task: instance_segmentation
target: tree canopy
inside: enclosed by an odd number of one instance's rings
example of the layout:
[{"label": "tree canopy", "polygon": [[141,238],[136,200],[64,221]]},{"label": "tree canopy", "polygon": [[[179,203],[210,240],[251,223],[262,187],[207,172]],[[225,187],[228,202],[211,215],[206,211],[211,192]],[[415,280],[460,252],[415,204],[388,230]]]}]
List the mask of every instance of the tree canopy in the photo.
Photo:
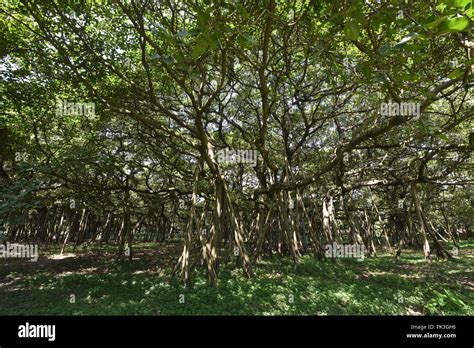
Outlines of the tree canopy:
[{"label": "tree canopy", "polygon": [[220,261],[236,258],[245,275],[252,277],[252,267],[263,255],[278,254],[291,256],[295,263],[304,252],[325,258],[325,246],[334,242],[363,245],[370,257],[380,245],[399,257],[405,245],[423,248],[426,259],[453,257],[442,241],[460,239],[470,231],[474,213],[472,152],[474,145],[472,89],[474,58],[474,40],[471,33],[474,14],[471,0],[410,1],[394,0],[307,1],[301,0],[230,1],[122,0],[110,1],[8,0],[0,8],[1,37],[0,64],[2,111],[0,115],[0,223],[6,240],[24,240],[75,246],[89,241],[118,242],[117,257],[133,257],[133,240],[181,240],[182,248],[173,271],[187,284],[193,267],[205,267],[211,285],[217,286]]}]

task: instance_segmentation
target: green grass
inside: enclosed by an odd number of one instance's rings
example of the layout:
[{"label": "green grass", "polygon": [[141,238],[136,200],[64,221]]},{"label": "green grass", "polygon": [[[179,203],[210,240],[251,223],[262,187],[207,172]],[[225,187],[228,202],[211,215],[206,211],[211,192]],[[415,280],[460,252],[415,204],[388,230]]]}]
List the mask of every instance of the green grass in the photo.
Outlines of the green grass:
[{"label": "green grass", "polygon": [[[112,257],[116,247],[109,246],[78,249],[69,258],[53,259],[59,252],[57,247],[39,251],[42,255],[37,263],[23,260],[9,259],[0,259],[0,315],[378,315],[434,314],[439,315],[473,315],[473,293],[474,284],[472,270],[474,255],[474,245],[472,241],[467,241],[462,244],[460,257],[453,261],[435,261],[428,263],[423,260],[421,253],[404,250],[401,260],[397,261],[390,255],[382,254],[375,258],[367,258],[362,261],[354,259],[344,259],[319,261],[309,255],[302,258],[300,263],[295,265],[289,258],[274,257],[265,259],[254,267],[255,277],[247,280],[241,270],[230,264],[221,266],[218,289],[209,288],[204,270],[193,273],[193,286],[186,289],[176,283],[168,284],[168,274],[180,244],[161,245],[146,243],[138,244],[136,256],[132,263],[127,261],[115,262]],[[71,295],[75,295],[75,303],[70,303]],[[184,295],[184,303],[180,303],[180,295]]]}]

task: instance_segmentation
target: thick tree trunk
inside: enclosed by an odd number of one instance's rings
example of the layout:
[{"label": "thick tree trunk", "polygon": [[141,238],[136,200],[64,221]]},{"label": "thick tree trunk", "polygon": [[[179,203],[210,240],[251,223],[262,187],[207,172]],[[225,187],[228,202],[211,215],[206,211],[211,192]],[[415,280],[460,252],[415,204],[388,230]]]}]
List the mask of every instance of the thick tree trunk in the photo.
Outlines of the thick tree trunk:
[{"label": "thick tree trunk", "polygon": [[202,158],[200,158],[194,172],[193,185],[192,191],[191,206],[188,223],[187,224],[185,233],[183,250],[180,258],[181,260],[181,278],[184,282],[185,286],[189,286],[190,282],[189,269],[189,258],[192,242],[192,236],[195,225],[195,219],[196,211],[198,183],[199,181],[200,173],[202,169]]},{"label": "thick tree trunk", "polygon": [[411,191],[412,197],[420,227],[420,231],[423,242],[423,247],[424,255],[425,259],[431,261],[431,254],[429,242],[427,238],[426,226],[423,217],[423,213],[420,200],[418,194],[416,187],[416,183],[412,181],[411,186]]}]

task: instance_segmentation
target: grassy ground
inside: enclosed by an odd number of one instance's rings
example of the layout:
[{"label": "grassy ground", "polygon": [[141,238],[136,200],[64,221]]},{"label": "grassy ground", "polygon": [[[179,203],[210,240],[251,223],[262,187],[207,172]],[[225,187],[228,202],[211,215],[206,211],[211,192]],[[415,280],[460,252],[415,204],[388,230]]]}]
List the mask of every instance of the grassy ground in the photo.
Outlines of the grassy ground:
[{"label": "grassy ground", "polygon": [[[139,244],[132,264],[126,261],[118,263],[113,261],[114,247],[98,248],[94,246],[88,249],[65,254],[61,257],[57,248],[41,249],[38,263],[17,259],[0,259],[0,315],[350,315],[424,315],[428,314],[451,315],[474,315],[473,302],[474,279],[472,271],[474,256],[474,240],[463,242],[459,258],[453,261],[435,261],[426,264],[420,252],[404,251],[401,260],[397,261],[390,256],[382,254],[375,258],[367,258],[362,261],[346,259],[319,261],[310,256],[304,256],[299,264],[294,265],[290,259],[277,257],[265,259],[254,268],[256,276],[249,280],[244,278],[241,271],[232,265],[221,266],[219,289],[213,289],[208,286],[204,272],[195,274],[193,288],[186,289],[176,284],[168,285],[167,278],[178,244],[157,245],[153,244]],[[71,304],[72,294],[76,302]]]}]

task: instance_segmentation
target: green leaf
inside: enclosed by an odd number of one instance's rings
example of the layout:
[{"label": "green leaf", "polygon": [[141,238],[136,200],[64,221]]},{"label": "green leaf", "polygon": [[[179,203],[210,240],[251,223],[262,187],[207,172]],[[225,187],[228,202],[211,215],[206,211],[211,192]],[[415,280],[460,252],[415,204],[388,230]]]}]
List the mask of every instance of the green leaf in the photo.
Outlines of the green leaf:
[{"label": "green leaf", "polygon": [[212,40],[209,42],[209,46],[211,50],[216,50],[218,48],[218,44],[217,40]]},{"label": "green leaf", "polygon": [[210,18],[210,9],[205,10],[207,11],[199,11],[197,15],[197,23],[198,27],[202,30],[207,29],[209,24]]},{"label": "green leaf", "polygon": [[470,19],[474,18],[474,7],[473,7],[469,8],[469,9],[465,11],[465,15],[470,18],[472,18]]},{"label": "green leaf", "polygon": [[452,4],[455,7],[460,9],[464,9],[470,4],[472,0],[454,0]]},{"label": "green leaf", "polygon": [[474,64],[474,58],[470,59],[464,63],[466,67],[467,66],[470,66]]},{"label": "green leaf", "polygon": [[201,37],[197,42],[195,46],[194,46],[191,54],[193,59],[197,59],[198,58],[206,51],[209,46],[209,42],[205,39]]},{"label": "green leaf", "polygon": [[356,23],[352,22],[345,24],[344,29],[345,36],[350,40],[354,41],[358,39],[360,32],[360,30]]},{"label": "green leaf", "polygon": [[462,68],[458,68],[454,70],[448,75],[448,79],[449,78],[453,80],[458,78],[464,75],[464,69]]},{"label": "green leaf", "polygon": [[442,12],[447,8],[447,4],[443,3],[441,3],[437,5],[436,8],[437,10]]},{"label": "green leaf", "polygon": [[426,24],[425,25],[426,28],[432,30],[436,29],[440,24],[447,20],[447,16],[443,16],[443,17],[438,18],[433,21],[430,22]]},{"label": "green leaf", "polygon": [[449,137],[444,134],[438,133],[439,134],[435,134],[435,138],[436,137],[443,140],[447,142],[449,142],[450,138],[449,140]]},{"label": "green leaf", "polygon": [[453,18],[443,22],[439,25],[438,30],[440,34],[448,33],[453,32],[460,32],[464,31],[469,27],[470,23],[469,19],[465,17],[456,17],[458,18]]}]

